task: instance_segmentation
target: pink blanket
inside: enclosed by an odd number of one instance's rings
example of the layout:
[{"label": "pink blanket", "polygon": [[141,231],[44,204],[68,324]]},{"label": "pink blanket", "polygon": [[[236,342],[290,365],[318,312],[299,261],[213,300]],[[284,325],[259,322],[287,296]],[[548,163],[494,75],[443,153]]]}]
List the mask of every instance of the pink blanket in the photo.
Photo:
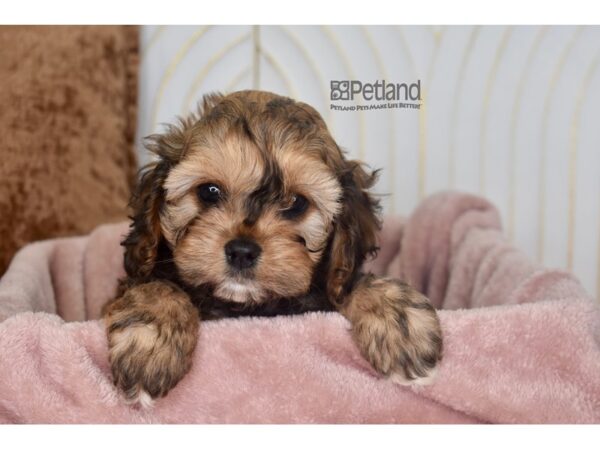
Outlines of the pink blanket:
[{"label": "pink blanket", "polygon": [[19,423],[176,423],[473,423],[600,422],[600,315],[598,307],[572,275],[560,271],[540,269],[507,243],[501,233],[498,214],[487,201],[468,195],[445,193],[428,198],[407,221],[389,217],[382,234],[380,256],[369,265],[372,271],[401,277],[428,295],[439,309],[443,327],[445,353],[435,383],[426,387],[401,387],[377,376],[356,350],[348,332],[349,323],[336,313],[316,313],[291,317],[230,319],[203,323],[192,370],[174,390],[148,410],[128,406],[111,383],[104,329],[98,318],[101,305],[113,294],[117,278],[122,275],[122,253],[118,243],[127,224],[101,226],[89,236],[34,243],[21,250],[0,282],[0,346],[0,422]]}]

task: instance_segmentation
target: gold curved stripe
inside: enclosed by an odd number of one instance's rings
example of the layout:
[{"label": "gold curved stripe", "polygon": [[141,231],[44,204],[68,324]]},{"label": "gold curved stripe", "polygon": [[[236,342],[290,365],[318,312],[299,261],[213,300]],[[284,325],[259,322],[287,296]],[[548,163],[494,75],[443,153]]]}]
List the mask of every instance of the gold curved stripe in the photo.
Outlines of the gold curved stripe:
[{"label": "gold curved stripe", "polygon": [[251,70],[248,66],[247,68],[241,71],[230,81],[225,88],[225,92],[232,92],[234,89],[243,79],[251,74]]},{"label": "gold curved stripe", "polygon": [[[203,68],[195,80],[194,85],[187,93],[184,109],[184,113],[190,109],[193,100],[198,89],[208,73],[226,53],[232,50],[235,46],[240,44],[250,36],[243,35],[237,40],[232,42],[213,57]],[[261,46],[259,50],[259,56],[263,56],[278,74],[283,81],[286,87],[287,93],[298,99],[299,94],[280,64],[274,59],[272,55]],[[232,88],[236,86],[240,80],[249,74],[251,69],[247,68],[236,76],[226,87],[226,92],[230,92]],[[253,65],[257,63],[253,60]]]},{"label": "gold curved stripe", "polygon": [[486,159],[486,148],[485,144],[486,140],[488,115],[491,97],[501,59],[506,49],[513,28],[510,26],[505,29],[499,45],[496,50],[493,61],[486,83],[486,87],[484,93],[482,117],[481,130],[479,144],[479,150],[480,154],[479,161],[479,193],[485,195],[485,183],[486,171],[485,167]]},{"label": "gold curved stripe", "polygon": [[[346,70],[352,80],[357,78],[352,67],[350,60],[341,44],[329,26],[322,26],[321,28],[323,32],[331,42],[341,58]],[[359,159],[364,161],[366,150],[366,131],[364,111],[358,111],[359,125]]]},{"label": "gold curved stripe", "polygon": [[157,26],[157,28],[152,35],[140,52],[140,61],[144,61],[149,51],[155,44],[158,40],[161,35],[163,34],[167,27],[164,25],[160,25],[162,26]]},{"label": "gold curved stripe", "polygon": [[283,68],[275,58],[268,52],[263,48],[261,48],[261,54],[265,59],[269,63],[282,79],[286,87],[287,95],[290,95],[292,98],[299,99],[300,95],[298,91],[290,79],[285,72]]},{"label": "gold curved stripe", "polygon": [[[418,74],[415,61],[401,26],[396,26],[394,28],[397,32],[400,40],[401,46],[409,61],[411,67],[416,78]],[[424,144],[423,143],[424,135],[422,111],[425,108],[424,95],[422,91],[423,99],[421,104],[421,108],[418,113],[418,128],[417,137],[418,143],[417,143],[419,155],[421,154],[421,149]],[[421,184],[417,180],[417,191]]]},{"label": "gold curved stripe", "polygon": [[583,105],[590,84],[600,61],[600,52],[598,52],[586,72],[582,83],[576,98],[576,105],[571,124],[569,154],[569,172],[568,191],[569,195],[568,218],[568,238],[567,261],[567,266],[569,270],[573,269],[575,229],[576,195],[576,187],[577,163],[580,122]]},{"label": "gold curved stripe", "polygon": [[435,43],[432,59],[430,62],[425,81],[424,86],[422,86],[422,100],[421,107],[419,110],[419,134],[420,138],[419,143],[418,174],[418,193],[419,199],[423,199],[425,195],[427,155],[427,107],[428,85],[431,80],[433,71],[445,33],[446,29],[444,27],[440,33],[440,38]]},{"label": "gold curved stripe", "polygon": [[516,95],[511,114],[511,119],[510,138],[511,144],[509,154],[509,188],[508,211],[508,233],[510,241],[514,241],[515,228],[516,182],[516,136],[517,118],[519,114],[521,106],[521,100],[525,86],[525,82],[529,75],[531,67],[531,62],[540,46],[547,31],[547,27],[545,26],[538,30],[533,43],[526,58],[525,69],[521,74],[518,81]]},{"label": "gold curved stripe", "polygon": [[427,119],[427,114],[426,110],[427,106],[428,93],[426,88],[423,85],[421,90],[422,98],[422,103],[418,115],[418,133],[419,137],[418,156],[418,164],[417,168],[418,172],[417,187],[417,192],[419,200],[423,199],[425,195],[426,170],[425,169],[427,153],[427,129],[426,125]]},{"label": "gold curved stripe", "polygon": [[251,33],[249,32],[239,36],[211,56],[211,57],[195,77],[187,93],[182,106],[182,114],[185,114],[190,111],[192,101],[195,99],[195,96],[206,76],[215,65],[228,53],[236,47],[251,38]]},{"label": "gold curved stripe", "polygon": [[409,62],[409,64],[415,76],[417,76],[416,64],[413,57],[405,37],[401,26],[395,26],[394,28],[398,33],[399,39],[403,50]]},{"label": "gold curved stripe", "polygon": [[[401,47],[409,63],[409,65],[413,74],[414,78],[418,78],[418,74],[415,62],[413,57],[411,53],[402,29],[400,26],[395,26],[394,28],[397,32]],[[396,163],[395,160],[395,153],[393,150],[390,156],[390,177],[393,183],[395,176]],[[395,206],[392,202],[392,214],[395,210]],[[418,132],[417,137],[419,143],[420,141],[420,135]],[[395,190],[392,183],[392,194]],[[391,127],[393,128],[395,134],[395,127]]]},{"label": "gold curved stripe", "polygon": [[[388,124],[390,145],[389,154],[390,165],[387,169],[389,173],[389,198],[390,212],[391,214],[395,213],[394,173],[395,171],[395,129],[392,112],[386,114],[390,123]],[[366,26],[359,26],[364,35],[367,43],[374,57],[380,72],[387,81],[391,81],[380,52],[377,46],[374,42],[372,36]]]},{"label": "gold curved stripe", "polygon": [[443,36],[443,32],[438,31],[435,27],[435,26],[430,25],[428,27],[434,39],[434,41],[441,41],[441,40]]},{"label": "gold curved stripe", "polygon": [[[319,86],[322,95],[325,100],[325,105],[327,105],[329,101],[329,95],[326,87],[327,85],[323,76],[318,66],[310,54],[305,48],[298,38],[289,30],[284,26],[278,26],[282,32],[290,41],[293,45],[300,53],[319,81]],[[333,127],[334,117],[329,108],[326,108],[325,113],[327,122],[332,129]]]},{"label": "gold curved stripe", "polygon": [[541,133],[542,131],[542,140],[540,160],[539,189],[538,212],[538,240],[537,257],[539,262],[543,262],[544,257],[546,197],[545,191],[546,187],[547,133],[545,132],[547,128],[551,101],[554,91],[567,59],[583,29],[580,25],[573,34],[559,56],[559,60],[555,66],[551,77],[549,87],[544,100]]},{"label": "gold curved stripe", "polygon": [[261,52],[260,33],[260,26],[255,24],[252,28],[253,55],[252,64],[252,86],[254,90],[258,90],[260,86],[260,56]]},{"label": "gold curved stripe", "polygon": [[165,71],[161,79],[158,90],[153,102],[151,121],[149,129],[154,130],[159,109],[165,89],[175,72],[181,62],[191,49],[202,37],[210,28],[210,26],[203,26],[192,35],[180,48]]},{"label": "gold curved stripe", "polygon": [[455,184],[456,162],[455,164],[456,154],[456,138],[458,126],[458,112],[457,114],[459,100],[462,96],[466,67],[471,57],[473,49],[479,35],[482,26],[476,26],[471,30],[467,44],[462,55],[457,81],[457,85],[454,91],[452,103],[451,126],[450,125],[451,135],[449,150],[449,187],[454,188]]}]

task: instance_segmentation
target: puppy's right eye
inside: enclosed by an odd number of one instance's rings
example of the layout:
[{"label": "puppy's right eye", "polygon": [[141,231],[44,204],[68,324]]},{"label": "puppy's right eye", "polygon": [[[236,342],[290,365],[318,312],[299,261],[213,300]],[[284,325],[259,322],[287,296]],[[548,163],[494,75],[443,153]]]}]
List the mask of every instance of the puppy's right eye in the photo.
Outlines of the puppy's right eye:
[{"label": "puppy's right eye", "polygon": [[204,203],[209,204],[216,204],[220,200],[222,196],[222,192],[221,188],[217,185],[213,183],[206,183],[201,185],[197,188],[198,196]]}]

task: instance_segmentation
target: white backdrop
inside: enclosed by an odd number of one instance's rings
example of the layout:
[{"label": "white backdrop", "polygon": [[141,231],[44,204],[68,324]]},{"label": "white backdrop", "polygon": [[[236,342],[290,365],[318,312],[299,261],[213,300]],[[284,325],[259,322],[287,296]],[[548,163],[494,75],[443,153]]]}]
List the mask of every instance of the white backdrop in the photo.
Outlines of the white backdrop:
[{"label": "white backdrop", "polygon": [[[216,90],[224,92],[252,88],[268,90],[308,102],[320,111],[340,145],[352,156],[384,169],[377,190],[388,194],[383,201],[387,212],[408,214],[422,197],[442,189],[458,189],[486,196],[499,207],[507,233],[518,247],[547,266],[571,269],[580,277],[591,294],[600,295],[600,27],[474,26],[433,27],[423,26],[143,26],[141,32],[142,45],[138,139],[161,129],[160,125],[188,112],[203,94]],[[382,80],[401,83],[421,79],[422,108],[354,112],[329,110],[330,79]],[[141,161],[148,160],[140,145]]]}]

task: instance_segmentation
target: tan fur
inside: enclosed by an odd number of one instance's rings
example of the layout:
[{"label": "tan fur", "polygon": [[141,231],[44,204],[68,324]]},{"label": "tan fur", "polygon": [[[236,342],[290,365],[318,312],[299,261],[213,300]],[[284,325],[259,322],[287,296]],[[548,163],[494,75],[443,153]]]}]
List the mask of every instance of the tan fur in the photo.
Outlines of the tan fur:
[{"label": "tan fur", "polygon": [[398,381],[404,382],[429,377],[442,355],[442,338],[439,320],[435,311],[426,298],[408,285],[393,279],[378,278],[368,275],[363,278],[350,295],[347,303],[339,309],[350,321],[354,339],[362,353],[377,371]]},{"label": "tan fur", "polygon": [[325,224],[331,222],[341,208],[341,202],[342,192],[339,183],[331,169],[323,163],[323,161],[313,156],[304,154],[303,150],[294,147],[284,148],[275,154],[276,160],[282,168],[285,176],[286,184],[285,189],[289,192],[299,192],[304,194],[314,202],[317,208],[322,213]]},{"label": "tan fur", "polygon": [[[264,212],[251,231],[244,228],[244,203],[248,195],[259,186],[264,168],[263,156],[257,145],[238,133],[231,131],[229,122],[225,121],[217,125],[196,124],[190,125],[202,139],[188,134],[188,146],[182,159],[170,172],[164,184],[166,203],[161,219],[162,232],[173,247],[185,233],[173,254],[183,279],[191,285],[214,283],[217,291],[233,302],[260,301],[273,296],[288,297],[301,294],[308,289],[313,270],[321,255],[331,229],[331,222],[341,207],[341,189],[334,172],[323,160],[320,149],[308,152],[298,147],[307,143],[303,141],[281,138],[284,131],[270,130],[269,135],[277,141],[278,145],[267,146],[271,155],[281,168],[284,175],[284,190],[291,200],[291,193],[300,193],[311,200],[311,208],[304,218],[294,223],[280,219],[279,211],[287,206],[285,202]],[[232,291],[223,248],[226,243],[240,234],[252,236],[263,249],[261,263],[256,274],[257,288],[248,289],[246,299],[242,294],[242,290]],[[194,188],[206,182],[216,183],[226,191],[228,198],[218,210],[203,207],[194,197]],[[310,252],[296,241],[296,236],[302,236]],[[254,123],[249,115],[250,127],[259,127],[260,123]],[[282,130],[288,124],[281,123]],[[236,98],[234,94],[225,98]],[[241,104],[234,107],[242,109]]]},{"label": "tan fur", "polygon": [[[106,316],[114,381],[132,401],[145,402],[164,394],[189,370],[199,322],[191,301],[206,312],[206,318],[224,317],[222,310],[233,304],[239,310],[273,306],[290,299],[305,308],[330,309],[332,304],[351,321],[355,342],[377,371],[396,379],[412,382],[430,375],[441,355],[442,345],[438,317],[426,298],[398,281],[361,275],[360,269],[366,257],[376,251],[376,235],[380,226],[378,201],[368,192],[376,181],[376,173],[369,173],[360,162],[346,160],[319,114],[311,106],[266,92],[244,91],[226,95],[207,95],[198,111],[161,135],[150,136],[148,146],[159,158],[145,169],[132,204],[134,211],[132,229],[124,242],[127,277],[122,284],[123,295],[107,307]],[[248,269],[235,271],[225,251],[229,242],[242,239],[253,243],[261,249]],[[209,183],[219,187],[221,194],[216,204],[198,193],[199,186]],[[286,215],[297,197],[306,197],[306,209],[299,215]],[[166,262],[157,256],[167,253]],[[178,287],[164,280],[176,280]]]},{"label": "tan fur", "polygon": [[192,146],[187,150],[185,158],[172,170],[165,183],[166,199],[171,201],[190,191],[194,187],[206,182],[214,182],[224,187],[233,196],[248,192],[258,185],[263,168],[260,152],[254,145],[242,139],[238,135],[229,134],[224,142],[209,141],[205,144]]},{"label": "tan fur", "polygon": [[[275,210],[266,211],[250,232],[242,224],[243,216],[235,213],[232,208],[231,213],[215,208],[201,215],[190,227],[186,235],[179,244],[174,253],[183,280],[192,285],[198,285],[208,282],[214,283],[218,287],[231,279],[227,274],[227,264],[223,250],[226,243],[239,235],[250,235],[262,248],[261,259],[255,270],[255,280],[261,291],[245,300],[252,301],[260,301],[273,296],[288,297],[307,292],[315,262],[301,243],[295,241],[294,237],[303,226],[295,227],[281,220]],[[239,302],[245,299],[229,298]]]},{"label": "tan fur", "polygon": [[139,398],[146,393],[154,398],[164,395],[187,373],[191,366],[192,355],[197,342],[199,319],[198,312],[190,302],[188,296],[173,285],[157,281],[129,288],[122,297],[116,299],[105,307],[105,321],[108,332],[109,344],[109,356],[115,384],[122,389],[130,400]]}]

